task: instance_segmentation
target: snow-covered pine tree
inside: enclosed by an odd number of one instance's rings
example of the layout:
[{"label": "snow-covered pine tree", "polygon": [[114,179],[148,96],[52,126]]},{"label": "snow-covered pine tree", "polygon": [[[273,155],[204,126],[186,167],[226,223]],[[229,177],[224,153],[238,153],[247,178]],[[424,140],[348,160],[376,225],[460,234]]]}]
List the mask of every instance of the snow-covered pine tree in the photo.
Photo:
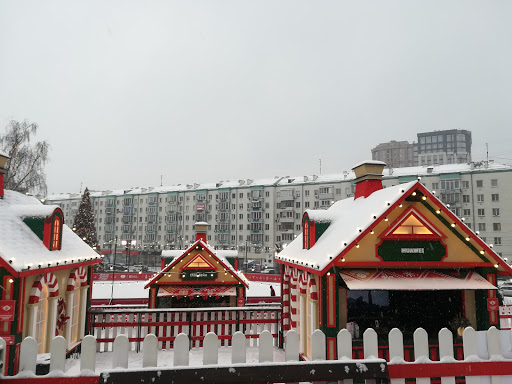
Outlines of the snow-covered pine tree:
[{"label": "snow-covered pine tree", "polygon": [[90,199],[90,193],[86,187],[79,208],[74,220],[73,227],[74,232],[81,238],[89,245],[99,252],[99,245],[97,239],[97,233],[94,221],[94,215]]}]

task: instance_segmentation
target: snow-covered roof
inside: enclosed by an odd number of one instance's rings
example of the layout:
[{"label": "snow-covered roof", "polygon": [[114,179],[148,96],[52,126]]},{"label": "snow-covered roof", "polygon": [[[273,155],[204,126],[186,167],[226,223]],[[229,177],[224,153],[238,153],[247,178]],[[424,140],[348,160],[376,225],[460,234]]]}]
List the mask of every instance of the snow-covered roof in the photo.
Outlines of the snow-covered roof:
[{"label": "snow-covered roof", "polygon": [[[287,176],[253,180],[247,179],[235,181],[221,181],[214,183],[210,182],[206,183],[182,184],[167,186],[140,188],[133,188],[113,190],[108,190],[97,192],[91,192],[91,197],[110,196],[121,196],[129,194],[133,195],[155,193],[164,193],[237,188],[262,187],[275,185],[281,187],[288,185],[332,183],[355,180],[355,173],[351,170],[333,174],[313,175]],[[412,167],[394,168],[385,168],[382,173],[384,180],[392,178],[411,176],[421,176],[445,174],[450,173],[465,173],[473,171],[487,171],[512,170],[512,166],[490,162],[480,162],[482,163],[460,164],[428,165]],[[52,201],[56,201],[77,198],[81,198],[81,194],[53,194],[47,196],[45,200]],[[360,163],[378,164],[383,162],[371,160]]]},{"label": "snow-covered roof", "polygon": [[[113,297],[117,299],[124,298],[148,298],[148,292],[144,287],[146,282],[142,281],[115,281],[115,282],[109,281],[95,281],[92,296],[93,299],[110,299],[112,295],[112,285],[114,285]],[[270,296],[270,286],[274,287],[277,296],[280,296],[280,283],[274,283],[254,281],[249,281],[249,286],[246,292],[246,297],[263,297]]]},{"label": "snow-covered roof", "polygon": [[17,192],[6,190],[4,198],[0,200],[0,257],[10,264],[13,269],[19,272],[29,267],[36,268],[40,264],[45,267],[49,265],[56,266],[57,260],[61,262],[81,259],[84,260],[97,258],[98,254],[75,234],[67,225],[63,224],[62,243],[62,249],[51,251],[47,249],[43,242],[22,220],[28,217],[47,217],[53,213],[57,206],[46,206],[34,197],[21,194]]},{"label": "snow-covered roof", "polygon": [[277,256],[278,260],[291,258],[295,264],[306,263],[313,265],[315,269],[322,270],[338,255],[346,248],[350,246],[365,229],[375,222],[374,216],[379,217],[405,193],[418,182],[414,181],[376,191],[366,198],[362,197],[355,199],[350,198],[337,201],[327,210],[307,210],[306,212],[311,219],[317,222],[330,222],[329,226],[310,249],[303,249],[302,234],[298,236],[282,251]]},{"label": "snow-covered roof", "polygon": [[365,160],[353,166],[352,169],[354,169],[364,164],[375,165],[382,165],[386,166],[387,164],[384,162],[376,160]]}]

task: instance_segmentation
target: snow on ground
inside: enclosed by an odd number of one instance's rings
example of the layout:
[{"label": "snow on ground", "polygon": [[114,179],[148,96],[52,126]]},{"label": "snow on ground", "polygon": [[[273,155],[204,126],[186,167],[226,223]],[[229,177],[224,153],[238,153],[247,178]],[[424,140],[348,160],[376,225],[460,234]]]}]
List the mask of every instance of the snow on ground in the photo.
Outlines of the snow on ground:
[{"label": "snow on ground", "polygon": [[[114,298],[133,298],[137,299],[144,298],[148,298],[148,290],[144,289],[146,282],[144,281],[114,281]],[[277,297],[281,294],[280,290],[281,288],[279,283],[260,282],[250,281],[249,284],[249,288],[247,291],[247,297],[265,297],[270,296],[270,286],[274,287]],[[94,282],[92,296],[93,299],[110,299],[112,294],[112,281]]]},{"label": "snow on ground", "polygon": [[[106,370],[112,369],[112,358],[113,352],[98,352],[96,355],[96,368],[95,372],[98,374]],[[157,366],[160,368],[169,368],[173,367],[174,355],[174,351],[172,350],[159,350]],[[189,355],[189,366],[202,366],[204,348],[195,348],[190,350]],[[69,376],[77,376],[80,372],[80,359],[71,359],[66,360],[66,369],[65,374]],[[136,353],[135,351],[130,351],[128,358],[128,368],[142,368],[143,352]],[[231,347],[219,347],[219,365],[227,365],[231,364]],[[246,358],[246,363],[251,364],[259,362],[259,354],[258,347],[251,346],[247,347]],[[283,350],[274,347],[273,357],[275,362],[285,362],[285,354]]]}]

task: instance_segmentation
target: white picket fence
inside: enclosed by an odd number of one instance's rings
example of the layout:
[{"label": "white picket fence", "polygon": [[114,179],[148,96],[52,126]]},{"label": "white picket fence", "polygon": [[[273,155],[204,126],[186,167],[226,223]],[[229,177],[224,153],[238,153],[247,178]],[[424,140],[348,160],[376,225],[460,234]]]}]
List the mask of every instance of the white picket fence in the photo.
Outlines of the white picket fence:
[{"label": "white picket fence", "polygon": [[[389,372],[392,384],[404,384],[404,377],[416,378],[416,382],[420,384],[430,383],[429,376],[416,377],[410,375],[415,373],[403,372],[409,367],[427,366],[432,377],[441,377],[441,384],[455,384],[455,377],[443,376],[435,372],[448,372],[461,377],[460,372],[466,372],[466,382],[473,384],[480,383],[512,383],[512,365],[512,353],[510,345],[511,331],[500,331],[494,327],[484,332],[477,332],[470,327],[464,329],[463,338],[464,361],[454,360],[453,335],[446,327],[439,332],[439,361],[434,362],[429,359],[429,344],[427,332],[421,327],[414,332],[414,362],[404,362],[403,334],[396,328],[389,333]],[[19,372],[36,373],[37,343],[32,337],[26,337],[21,344]],[[141,369],[128,366],[130,345],[127,335],[118,335],[113,344],[112,369]],[[80,364],[80,370],[95,374],[96,358],[97,345],[95,337],[88,335],[82,341]],[[159,342],[155,335],[150,334],[145,337],[142,347],[142,368],[158,367]],[[50,371],[65,371],[66,351],[67,341],[61,336],[56,336],[51,343],[51,354]],[[219,338],[213,333],[209,333],[204,337],[202,365],[214,365],[219,363]],[[177,336],[174,343],[174,367],[189,367],[189,351],[190,345],[188,336],[182,333]],[[246,348],[248,343],[245,335],[241,332],[236,332],[233,336],[231,349],[232,353],[231,362],[235,364],[246,364]],[[258,344],[259,362],[273,362],[274,352],[273,338],[269,331],[263,331],[260,335]],[[337,334],[337,344],[338,358],[345,361],[352,360],[353,355],[351,334],[344,328]],[[315,330],[311,337],[312,361],[326,360],[326,337],[320,330]],[[378,358],[378,335],[373,329],[367,329],[363,334],[364,359]],[[286,362],[299,361],[299,337],[295,331],[289,331],[285,336],[285,358]],[[0,337],[0,350],[5,349],[5,343]]]}]

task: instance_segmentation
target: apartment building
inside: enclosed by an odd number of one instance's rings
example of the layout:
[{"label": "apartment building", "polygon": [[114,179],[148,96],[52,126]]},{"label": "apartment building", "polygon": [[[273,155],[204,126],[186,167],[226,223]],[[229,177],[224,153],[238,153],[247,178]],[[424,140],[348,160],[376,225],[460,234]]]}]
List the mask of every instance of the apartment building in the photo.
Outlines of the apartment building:
[{"label": "apartment building", "polygon": [[[217,183],[180,185],[164,187],[91,192],[99,240],[103,250],[113,250],[115,240],[136,240],[135,248],[143,253],[156,253],[163,249],[182,249],[192,243],[195,237],[194,223],[200,221],[208,222],[210,226],[207,236],[208,242],[218,249],[236,249],[242,257],[246,255],[250,259],[262,259],[263,265],[272,263],[275,252],[279,251],[302,232],[302,213],[308,209],[326,209],[339,199],[353,198],[355,177],[353,171],[346,171],[339,174],[284,177],[262,180],[221,181]],[[497,252],[512,260],[512,203],[506,198],[512,194],[512,166],[481,162],[469,164],[450,164],[388,169],[384,169],[383,186],[387,187],[420,178],[421,182],[436,193],[446,204],[489,244],[493,244]],[[59,205],[68,219],[68,223],[72,223],[81,200],[80,194],[60,194],[47,197],[46,203]]]},{"label": "apartment building", "polygon": [[407,141],[397,141],[393,140],[389,142],[379,144],[371,150],[372,154],[372,159],[385,162],[389,168],[394,168],[415,166],[469,163],[472,161],[471,152],[472,140],[471,131],[454,129],[452,130],[441,130],[429,132],[417,133],[417,142],[410,143]]},{"label": "apartment building", "polygon": [[376,160],[385,162],[389,168],[407,167],[414,166],[413,145],[407,141],[397,141],[393,140],[386,143],[381,143],[371,150],[372,154],[372,160]]},{"label": "apartment building", "polygon": [[437,165],[448,164],[467,163],[471,162],[471,151],[472,141],[471,132],[466,130],[444,130],[421,133],[417,133],[418,142],[413,144],[414,148],[414,165]]}]

